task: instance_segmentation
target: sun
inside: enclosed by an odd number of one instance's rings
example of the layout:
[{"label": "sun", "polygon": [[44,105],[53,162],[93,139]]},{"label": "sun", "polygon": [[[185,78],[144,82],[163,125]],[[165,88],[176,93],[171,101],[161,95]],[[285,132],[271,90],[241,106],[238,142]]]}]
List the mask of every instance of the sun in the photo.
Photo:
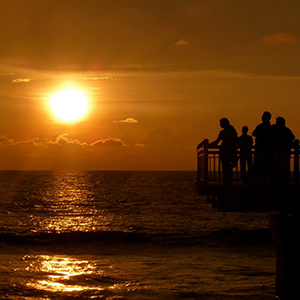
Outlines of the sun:
[{"label": "sun", "polygon": [[51,109],[56,118],[64,122],[69,123],[76,122],[84,118],[88,111],[88,101],[85,95],[81,91],[74,89],[65,89],[60,91],[53,95],[50,102]]}]

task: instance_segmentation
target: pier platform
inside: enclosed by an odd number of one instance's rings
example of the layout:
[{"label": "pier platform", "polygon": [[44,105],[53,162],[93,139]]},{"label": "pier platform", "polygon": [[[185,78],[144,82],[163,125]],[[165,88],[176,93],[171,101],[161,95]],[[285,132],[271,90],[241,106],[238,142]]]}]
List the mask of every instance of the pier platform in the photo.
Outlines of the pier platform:
[{"label": "pier platform", "polygon": [[[296,141],[294,147],[291,152],[290,163],[290,181],[282,184],[264,183],[264,184],[251,181],[247,184],[243,183],[241,176],[239,159],[236,168],[233,169],[233,181],[231,186],[224,186],[221,164],[219,157],[219,147],[209,147],[209,141],[205,139],[197,150],[197,176],[196,187],[199,195],[205,195],[214,208],[220,211],[254,211],[277,212],[300,212],[300,195],[299,172],[299,141]],[[254,147],[252,150],[252,156],[254,156]],[[237,149],[237,154],[239,157],[239,152]]]}]

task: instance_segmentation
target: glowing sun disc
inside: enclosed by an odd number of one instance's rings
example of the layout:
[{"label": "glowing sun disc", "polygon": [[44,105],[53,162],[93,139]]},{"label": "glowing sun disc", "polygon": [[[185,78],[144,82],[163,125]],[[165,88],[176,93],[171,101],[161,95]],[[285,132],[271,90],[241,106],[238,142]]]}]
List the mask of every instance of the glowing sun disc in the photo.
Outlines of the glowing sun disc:
[{"label": "glowing sun disc", "polygon": [[56,93],[51,99],[51,104],[50,102],[51,109],[56,118],[60,119],[61,121],[68,122],[75,122],[83,118],[86,114],[88,110],[88,103],[87,99],[83,93],[78,90],[72,89],[66,89]]}]

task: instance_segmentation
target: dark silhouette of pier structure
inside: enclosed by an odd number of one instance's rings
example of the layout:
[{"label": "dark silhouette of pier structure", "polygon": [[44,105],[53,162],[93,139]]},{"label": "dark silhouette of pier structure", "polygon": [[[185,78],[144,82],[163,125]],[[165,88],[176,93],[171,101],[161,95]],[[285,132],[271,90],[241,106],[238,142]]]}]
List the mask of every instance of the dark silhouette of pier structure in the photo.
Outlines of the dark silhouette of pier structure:
[{"label": "dark silhouette of pier structure", "polygon": [[[269,212],[270,218],[269,223],[276,247],[276,299],[281,300],[293,300],[299,297],[300,267],[300,244],[299,240],[300,230],[300,202],[299,161],[300,151],[299,144],[299,140],[295,140],[290,153],[290,169],[289,180],[284,182],[277,182],[272,181],[272,175],[264,182],[253,180],[246,182],[242,181],[240,159],[233,171],[232,183],[229,185],[224,184],[222,170],[222,165],[220,159],[220,147],[216,146],[210,147],[207,139],[201,142],[197,148],[197,178],[196,185],[198,194],[207,197],[207,201],[218,211],[245,212]],[[254,157],[255,147],[251,148],[252,160]],[[237,155],[239,158],[240,152],[237,148]]]},{"label": "dark silhouette of pier structure", "polygon": [[[209,147],[209,140],[204,140],[199,145],[197,151],[197,180],[196,184],[198,194],[207,196],[208,201],[212,203],[213,207],[220,211],[256,211],[279,212],[291,212],[300,211],[300,195],[299,172],[299,159],[300,155],[299,140],[296,140],[291,150],[290,161],[290,174],[289,181],[280,183],[276,182],[272,182],[272,177],[265,182],[256,182],[255,180],[244,183],[241,177],[241,169],[240,160],[238,159],[237,165],[233,170],[233,177],[232,184],[226,187],[223,183],[222,167],[220,159],[219,146],[213,147]],[[252,151],[252,157],[254,157],[254,152],[255,148],[253,146]],[[239,159],[239,149],[237,149],[237,156]]]}]

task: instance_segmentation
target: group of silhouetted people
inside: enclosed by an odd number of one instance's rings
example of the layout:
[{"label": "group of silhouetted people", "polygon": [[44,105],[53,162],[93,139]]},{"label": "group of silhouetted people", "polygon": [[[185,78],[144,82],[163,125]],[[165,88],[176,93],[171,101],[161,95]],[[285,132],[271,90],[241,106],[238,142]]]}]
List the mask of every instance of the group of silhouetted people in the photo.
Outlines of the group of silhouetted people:
[{"label": "group of silhouetted people", "polygon": [[240,149],[240,155],[241,177],[244,183],[252,182],[254,181],[259,184],[274,183],[274,184],[289,183],[290,169],[290,153],[295,137],[291,130],[285,126],[285,119],[282,117],[277,117],[275,124],[271,125],[271,113],[266,111],[262,116],[262,122],[256,127],[252,133],[255,139],[254,166],[252,160],[252,155],[253,139],[251,135],[248,135],[248,126],[243,126],[241,135],[239,137],[236,131],[227,118],[222,118],[220,121],[221,130],[216,140],[209,144],[210,147],[216,147],[221,141],[220,150],[220,157],[223,174],[223,181],[224,185],[232,185],[233,167],[237,166],[237,149]]}]

